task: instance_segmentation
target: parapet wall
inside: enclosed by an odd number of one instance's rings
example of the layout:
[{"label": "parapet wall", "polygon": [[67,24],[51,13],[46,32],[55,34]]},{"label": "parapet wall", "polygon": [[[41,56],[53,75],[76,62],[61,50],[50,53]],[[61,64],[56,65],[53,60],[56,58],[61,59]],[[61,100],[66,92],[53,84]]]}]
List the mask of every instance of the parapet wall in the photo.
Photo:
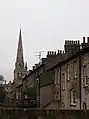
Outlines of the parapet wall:
[{"label": "parapet wall", "polygon": [[[79,40],[65,40],[64,49],[64,51],[60,50],[56,51],[58,52],[54,51],[48,51],[47,54],[47,58],[50,57],[54,58],[55,57],[59,55],[60,56],[64,55],[63,56],[65,55],[63,54],[71,54],[72,52],[72,54],[81,50],[87,47],[89,47],[89,37],[83,37],[83,41],[81,44]],[[81,46],[83,47],[80,47]]]},{"label": "parapet wall", "polygon": [[65,52],[61,50],[56,51],[58,52],[54,51],[48,51],[47,53],[47,57],[50,56],[55,56],[64,54]]},{"label": "parapet wall", "polygon": [[71,40],[65,40],[65,45],[80,45],[80,41],[78,40],[75,41]]},{"label": "parapet wall", "polygon": [[3,108],[5,109],[0,110],[0,119],[89,119],[89,110],[51,110],[53,109],[49,110],[45,110],[33,109],[7,109]]}]

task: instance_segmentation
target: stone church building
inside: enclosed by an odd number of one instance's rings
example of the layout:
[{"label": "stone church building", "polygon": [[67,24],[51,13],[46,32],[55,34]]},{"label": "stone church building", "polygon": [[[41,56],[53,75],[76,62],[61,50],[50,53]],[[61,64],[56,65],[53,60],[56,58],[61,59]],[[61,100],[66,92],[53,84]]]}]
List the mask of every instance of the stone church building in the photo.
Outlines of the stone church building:
[{"label": "stone church building", "polygon": [[23,51],[22,38],[21,30],[20,28],[19,38],[17,52],[17,56],[15,64],[15,68],[13,74],[14,72],[14,79],[12,85],[12,99],[15,99],[15,97],[18,97],[18,94],[16,94],[16,87],[22,84],[22,80],[26,75],[28,73],[27,68],[27,61],[25,64],[24,61]]}]

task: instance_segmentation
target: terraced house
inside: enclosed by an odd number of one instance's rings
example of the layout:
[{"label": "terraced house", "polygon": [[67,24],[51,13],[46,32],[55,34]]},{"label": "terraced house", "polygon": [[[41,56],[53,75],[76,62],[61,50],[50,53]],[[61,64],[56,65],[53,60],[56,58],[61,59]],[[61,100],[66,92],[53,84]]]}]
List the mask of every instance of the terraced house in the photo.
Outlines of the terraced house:
[{"label": "terraced house", "polygon": [[[23,51],[22,42],[21,29],[20,31],[19,40],[17,53],[17,57],[15,65],[14,75],[14,79],[12,87],[12,99],[18,104],[26,104],[30,107],[30,103],[29,100],[34,102],[34,99],[37,107],[42,108],[67,109],[89,109],[89,37],[85,38],[86,37],[83,37],[83,41],[81,44],[79,40],[72,41],[74,40],[65,40],[64,49],[64,51],[60,50],[57,51],[59,52],[52,51],[48,51],[46,58],[42,58],[41,61],[33,66],[32,70],[27,70],[27,65],[28,64],[24,65]],[[12,101],[13,105],[15,103]],[[30,93],[32,92],[33,94]]]},{"label": "terraced house", "polygon": [[50,71],[54,72],[55,76],[54,81],[55,88],[54,89],[54,100],[45,108],[52,108],[69,109],[89,109],[89,37],[87,38],[87,42],[85,42],[85,37],[83,37],[83,43],[81,44],[80,45],[79,41],[65,41],[65,47],[64,45],[65,50],[64,51],[66,52],[59,52],[63,55],[64,59],[62,60],[57,64],[53,67],[48,70],[48,72]]}]

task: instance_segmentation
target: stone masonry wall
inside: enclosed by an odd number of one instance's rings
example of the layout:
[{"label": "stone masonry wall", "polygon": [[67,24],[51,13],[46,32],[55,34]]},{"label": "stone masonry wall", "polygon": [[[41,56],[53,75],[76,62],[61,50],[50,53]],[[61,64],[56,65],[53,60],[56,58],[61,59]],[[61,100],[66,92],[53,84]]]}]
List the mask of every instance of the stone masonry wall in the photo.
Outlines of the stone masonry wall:
[{"label": "stone masonry wall", "polygon": [[89,119],[89,110],[83,111],[85,110],[42,110],[30,109],[24,110],[26,109],[22,110],[24,109],[14,109],[16,110],[10,109],[2,109],[4,110],[0,110],[0,119],[37,119],[39,116],[39,119]]}]

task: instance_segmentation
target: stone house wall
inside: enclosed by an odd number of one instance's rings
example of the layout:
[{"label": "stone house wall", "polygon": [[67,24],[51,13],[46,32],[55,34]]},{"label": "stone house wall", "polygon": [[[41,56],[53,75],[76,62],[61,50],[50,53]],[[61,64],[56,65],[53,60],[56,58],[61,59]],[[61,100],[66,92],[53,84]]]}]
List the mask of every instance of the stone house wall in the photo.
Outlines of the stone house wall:
[{"label": "stone house wall", "polygon": [[51,85],[49,85],[45,87],[41,87],[40,90],[40,106],[41,108],[47,105],[52,101],[54,97],[53,96],[53,84]]},{"label": "stone house wall", "polygon": [[[86,104],[86,108],[89,109],[89,52],[85,53],[83,53],[85,54],[81,56],[81,106],[83,110],[84,108],[84,104]],[[84,74],[84,68],[86,65],[86,75],[87,77],[86,76],[87,79],[85,79]],[[87,80],[87,82],[85,81]]]}]

